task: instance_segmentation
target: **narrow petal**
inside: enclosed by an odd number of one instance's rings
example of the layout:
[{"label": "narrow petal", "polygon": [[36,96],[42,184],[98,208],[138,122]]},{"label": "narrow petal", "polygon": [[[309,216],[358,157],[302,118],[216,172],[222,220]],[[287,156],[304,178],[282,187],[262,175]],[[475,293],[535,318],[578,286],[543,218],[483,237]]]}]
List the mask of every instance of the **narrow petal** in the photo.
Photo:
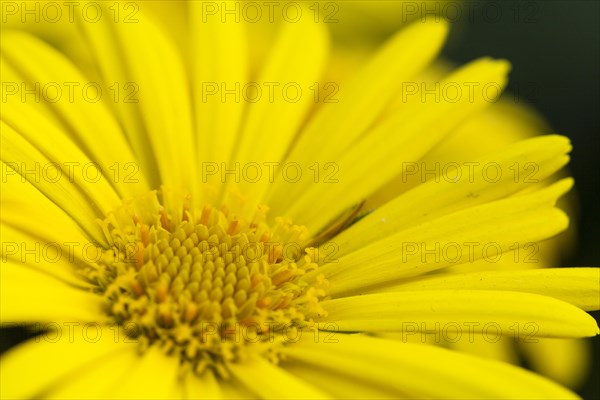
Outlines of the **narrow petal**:
[{"label": "narrow petal", "polygon": [[396,292],[404,290],[487,290],[514,291],[534,293],[555,298],[572,304],[586,311],[595,311],[600,309],[600,268],[545,268],[543,269],[508,271],[487,271],[462,274],[445,274],[434,276],[424,277],[377,290],[377,292]]},{"label": "narrow petal", "polygon": [[[329,39],[325,27],[309,19],[303,19],[297,23],[286,24],[277,41],[272,48],[257,81],[275,85],[273,96],[264,89],[261,98],[248,106],[247,115],[237,148],[235,160],[241,163],[242,167],[260,160],[264,163],[271,162],[281,163],[297,133],[314,103],[314,95],[310,88],[319,83],[327,59]],[[248,211],[253,212],[272,182],[268,176],[263,176],[256,182],[242,182],[240,191],[249,197]],[[260,164],[262,169],[265,164]]]},{"label": "narrow petal", "polygon": [[[47,116],[40,111],[35,102],[24,103],[21,98],[10,97],[0,111],[1,119],[23,138],[23,143],[36,149],[52,164],[43,164],[41,159],[38,167],[40,171],[36,178],[59,182],[62,180],[70,182],[86,198],[90,205],[106,213],[119,205],[119,197],[111,185],[110,180],[115,177],[105,170],[103,174],[98,173],[97,168],[87,156],[68,134]],[[7,65],[3,65],[3,75],[9,69]],[[11,76],[14,82],[19,82],[16,77]],[[27,171],[35,170],[31,168]]]},{"label": "narrow petal", "polygon": [[[200,159],[204,162],[229,162],[236,147],[241,123],[246,104],[241,98],[242,88],[249,82],[248,47],[245,24],[229,17],[225,22],[217,15],[207,15],[205,8],[208,3],[192,1],[189,5],[190,9],[191,43],[193,98],[196,121],[197,151]],[[224,3],[223,8],[236,6],[233,2]],[[209,176],[214,177],[220,182],[220,174]]]},{"label": "narrow petal", "polygon": [[[86,256],[86,249],[92,250],[88,254],[98,254],[102,249],[97,242],[89,240],[83,232],[64,215],[54,218],[45,210],[21,204],[12,204],[7,206],[3,205],[3,213],[0,228],[2,230],[4,247],[8,243],[15,243],[20,245],[22,251],[17,253],[10,252],[3,254],[9,258],[14,255],[25,263],[28,257],[24,257],[23,251],[35,247],[51,247],[63,249],[57,256],[57,260],[72,262],[88,262],[97,260]],[[36,260],[42,258],[33,255],[29,258]],[[51,257],[47,257],[52,263],[56,260]],[[22,215],[26,215],[30,218],[23,220]],[[22,244],[22,243],[31,244],[31,247]],[[27,219],[30,223],[24,223]]]},{"label": "narrow petal", "polygon": [[183,383],[184,387],[185,397],[191,400],[226,399],[221,392],[220,385],[213,373],[208,369],[201,378],[191,373],[187,375]]},{"label": "narrow petal", "polygon": [[128,352],[135,352],[136,345],[132,343],[124,343],[122,339],[115,335],[116,330],[96,325],[83,325],[71,321],[56,325],[56,330],[20,345],[3,355],[0,359],[1,397],[7,399],[26,399],[39,398],[59,385],[62,379],[73,375],[110,355]]},{"label": "narrow petal", "polygon": [[356,291],[363,291],[371,285],[390,284],[396,279],[412,277],[434,270],[470,262],[484,258],[496,263],[503,257],[505,252],[548,238],[564,230],[568,225],[568,219],[563,212],[553,207],[557,199],[571,187],[572,183],[568,180],[559,182],[547,188],[525,195],[508,198],[466,209],[438,218],[401,231],[366,247],[340,258],[337,263],[325,264],[321,269],[331,280],[330,294],[335,296]]},{"label": "narrow petal", "polygon": [[[20,243],[22,238],[26,242],[35,239],[44,243],[53,243],[61,246],[68,245],[76,247],[80,250],[88,243],[94,242],[97,247],[104,245],[104,238],[102,234],[101,240],[90,238],[82,228],[66,213],[41,192],[27,181],[17,175],[14,179],[7,179],[3,184],[3,189],[0,195],[0,201],[2,205],[2,211],[0,218],[3,242]],[[90,227],[94,226],[94,231],[98,227],[94,221],[90,221]],[[75,257],[81,256],[83,251],[74,251]],[[0,161],[0,168],[8,168],[5,164]],[[10,256],[7,252],[3,248],[5,256]],[[30,218],[23,218],[24,214]]]},{"label": "narrow petal", "polygon": [[[506,197],[542,181],[567,163],[569,159],[567,155],[571,148],[568,138],[556,135],[549,135],[519,142],[483,157],[468,161],[469,165],[461,164],[455,169],[447,170],[442,175],[419,185],[377,209],[341,233],[334,239],[340,248],[339,257],[367,244],[428,219],[452,212]],[[404,173],[405,178],[416,175],[422,178],[426,165],[412,162]],[[486,171],[489,167],[502,171],[498,179],[492,179]],[[450,162],[442,165],[453,166]]]},{"label": "narrow petal", "polygon": [[235,377],[239,380],[250,390],[265,399],[276,398],[280,399],[284,398],[289,399],[323,399],[330,398],[327,394],[298,379],[284,370],[258,357],[256,357],[243,363],[233,363],[228,365],[229,369]]},{"label": "narrow petal", "polygon": [[[124,51],[120,42],[117,37],[117,25],[123,24],[123,21],[115,22],[113,18],[102,18],[94,23],[89,23],[83,13],[75,13],[80,35],[90,52],[96,66],[99,71],[104,91],[110,94],[114,115],[119,121],[127,138],[140,162],[139,173],[145,176],[151,189],[161,186],[155,156],[148,135],[146,126],[141,114],[140,101],[152,101],[141,98],[144,90],[127,69],[126,60],[121,55]],[[101,9],[103,14],[108,15],[115,11],[109,9],[110,4],[100,2],[95,5]],[[123,179],[130,178],[135,178],[134,170],[129,169],[120,171]],[[145,3],[143,10],[152,5]],[[136,11],[133,18],[139,19]],[[177,6],[170,4],[172,10]]]},{"label": "narrow petal", "polygon": [[256,400],[256,394],[251,392],[242,384],[237,380],[232,379],[226,381],[224,380],[220,381],[219,385],[222,392],[222,398],[229,400],[236,400],[240,399],[247,400]]},{"label": "narrow petal", "polygon": [[554,298],[534,294],[504,291],[458,290],[433,290],[431,291],[405,291],[394,293],[381,293],[327,300],[321,304],[328,314],[322,318],[323,322],[333,323],[333,329],[344,331],[388,331],[397,330],[413,332],[430,329],[446,332],[467,330],[471,329],[496,338],[505,335],[512,335],[533,340],[536,337],[578,337],[595,336],[600,332],[594,318],[578,308]]},{"label": "narrow petal", "polygon": [[434,346],[399,342],[354,335],[346,335],[336,334],[337,343],[315,343],[310,340],[304,341],[300,344],[284,348],[284,352],[292,359],[303,361],[315,367],[338,372],[367,383],[393,389],[407,394],[412,398],[435,398],[446,399],[450,398],[469,399],[526,399],[530,398],[577,399],[577,395],[547,379],[517,367],[507,364],[458,353]]},{"label": "narrow petal", "polygon": [[148,135],[158,166],[161,183],[178,193],[172,200],[170,206],[181,216],[182,200],[177,200],[183,192],[191,194],[194,201],[200,201],[197,195],[199,189],[197,176],[196,149],[193,128],[190,90],[186,72],[181,55],[168,36],[146,15],[139,13],[139,22],[132,24],[119,23],[115,25],[116,38],[120,44],[129,79],[139,85],[140,91],[139,111]]},{"label": "narrow petal", "polygon": [[[426,22],[418,22],[402,30],[386,43],[364,68],[357,74],[353,80],[339,87],[339,92],[336,96],[339,101],[325,106],[318,112],[304,131],[288,157],[290,162],[297,162],[306,167],[303,172],[310,173],[309,167],[317,160],[327,162],[338,160],[350,145],[373,124],[393,97],[398,93],[403,82],[408,81],[431,61],[441,48],[448,31],[448,25],[443,22],[436,22],[429,18]],[[289,205],[289,199],[300,195],[313,180],[308,179],[295,183],[287,183],[280,178],[275,184],[268,202],[276,214],[281,215]]]},{"label": "narrow petal", "polygon": [[363,399],[367,400],[382,399],[396,399],[409,398],[408,396],[403,396],[399,391],[393,390],[388,387],[370,384],[351,376],[341,373],[321,368],[316,368],[309,363],[295,361],[284,363],[285,370],[302,380],[332,395],[332,397],[340,399]]},{"label": "narrow petal", "polygon": [[[468,164],[481,159],[488,154],[498,154],[499,150],[512,147],[516,143],[524,142],[542,133],[549,133],[553,131],[538,113],[515,102],[508,95],[504,95],[491,106],[470,117],[462,123],[439,143],[417,163],[413,165],[413,171],[398,175],[379,190],[368,198],[364,206],[364,210],[378,209],[383,205],[410,189],[432,179],[431,175],[423,177],[427,170],[442,169],[457,163],[462,166],[462,173],[468,173]],[[518,181],[537,179],[546,167],[543,163],[539,165],[539,171],[534,170],[535,166],[527,163],[532,160],[522,159],[521,163],[513,165],[503,177],[514,175]],[[431,83],[436,81],[444,74],[448,68],[443,61],[424,72],[423,77],[426,87],[430,87]],[[485,132],[485,140],[481,140],[481,132]],[[398,108],[401,109],[403,103],[398,101]],[[523,168],[518,174],[514,171]],[[492,162],[501,161],[492,158]],[[545,149],[537,149],[543,153]],[[475,179],[482,179],[475,175]]]},{"label": "narrow petal", "polygon": [[125,351],[113,352],[95,361],[84,369],[75,371],[48,390],[47,399],[65,400],[69,399],[76,400],[87,400],[110,399],[119,400],[120,398],[115,396],[115,390],[122,379],[128,376],[131,370],[135,369],[140,357],[135,350],[135,348],[130,348]]},{"label": "narrow petal", "polygon": [[[396,114],[379,124],[364,136],[336,161],[339,172],[336,176],[338,183],[326,185],[314,185],[300,196],[286,213],[295,219],[300,219],[314,231],[318,232],[345,210],[360,203],[372,193],[419,160],[461,122],[491,104],[491,100],[478,92],[478,96],[459,96],[458,99],[452,98],[424,101],[419,97],[406,104],[406,109]],[[449,76],[439,84],[443,87],[450,83],[461,87],[468,83],[476,83],[482,87],[493,84],[500,88],[505,86],[510,65],[504,60],[481,59],[468,64]],[[317,201],[327,205],[327,212],[311,206]],[[325,174],[327,170],[322,170],[321,174]]]},{"label": "narrow petal", "polygon": [[[93,82],[89,82],[71,61],[43,41],[23,32],[11,31],[4,33],[2,44],[3,54],[13,69],[22,73],[28,83],[35,86],[38,92],[44,95],[44,101],[59,120],[63,121],[69,132],[81,145],[90,159],[97,163],[101,172],[107,175],[116,167],[123,168],[127,165],[137,166],[137,161],[119,125],[100,96],[92,93],[101,93]],[[143,174],[136,174],[134,179],[129,181],[122,179],[110,179],[110,183],[121,196],[134,196],[149,190]],[[39,89],[51,85],[56,85],[58,81],[73,84],[77,95],[69,96],[63,93],[57,100],[48,97],[52,91]],[[86,89],[95,86],[88,93]]]},{"label": "narrow petal", "polygon": [[[40,238],[7,224],[3,223],[0,226],[0,233],[2,237],[2,264],[7,263],[6,268],[18,267],[30,269],[68,284],[71,286],[86,290],[92,287],[90,283],[83,280],[81,276],[77,275],[77,264],[82,265],[96,260],[99,254],[99,247],[85,240],[80,242],[72,240],[73,236],[65,236],[56,241]],[[32,212],[29,216],[36,216]],[[3,214],[7,213],[3,209]]]},{"label": "narrow petal", "polygon": [[178,398],[178,394],[176,389],[178,385],[179,361],[178,357],[164,355],[163,350],[156,346],[151,346],[141,358],[135,367],[129,371],[127,375],[122,377],[114,391],[114,397],[121,399],[152,399],[161,400]]},{"label": "narrow petal", "polygon": [[[70,286],[54,278],[22,265],[10,261],[1,264],[0,270],[1,278],[0,284],[2,289],[1,293],[0,314],[1,322],[47,322],[51,323],[67,321],[90,322],[95,322],[104,320],[102,309],[102,297]],[[51,264],[46,267],[52,268]]]},{"label": "narrow petal", "polygon": [[47,166],[52,164],[39,150],[35,148],[9,126],[0,120],[0,131],[2,147],[2,168],[13,176],[15,172],[23,178],[16,182],[15,177],[11,177],[11,187],[18,188],[25,185],[25,181],[35,187],[76,221],[79,226],[91,237],[100,239],[102,235],[100,227],[95,221],[101,214],[100,210],[92,206],[93,205],[78,189],[75,184],[66,179],[57,180],[42,178],[40,174],[30,172],[41,170],[42,166]]}]

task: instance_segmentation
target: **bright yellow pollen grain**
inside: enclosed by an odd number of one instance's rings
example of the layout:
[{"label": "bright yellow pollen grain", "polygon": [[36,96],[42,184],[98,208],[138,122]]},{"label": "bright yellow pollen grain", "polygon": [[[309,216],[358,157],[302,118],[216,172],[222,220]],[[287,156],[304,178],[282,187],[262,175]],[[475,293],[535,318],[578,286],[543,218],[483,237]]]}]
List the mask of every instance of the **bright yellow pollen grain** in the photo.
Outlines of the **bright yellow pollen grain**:
[{"label": "bright yellow pollen grain", "polygon": [[246,351],[255,344],[274,346],[282,341],[282,335],[310,325],[313,318],[324,313],[318,303],[326,294],[326,282],[318,272],[318,266],[313,260],[314,249],[300,247],[306,239],[306,229],[279,217],[271,227],[266,224],[265,207],[261,208],[250,223],[236,219],[225,211],[208,206],[195,216],[187,210],[181,221],[176,221],[160,203],[153,192],[147,204],[124,207],[103,221],[104,231],[113,248],[106,251],[97,269],[88,271],[87,276],[106,300],[106,313],[113,322],[123,327],[127,334],[139,340],[141,352],[153,345],[162,346],[168,353],[181,359],[183,364],[200,375],[208,367],[219,373],[225,363],[243,359]]}]

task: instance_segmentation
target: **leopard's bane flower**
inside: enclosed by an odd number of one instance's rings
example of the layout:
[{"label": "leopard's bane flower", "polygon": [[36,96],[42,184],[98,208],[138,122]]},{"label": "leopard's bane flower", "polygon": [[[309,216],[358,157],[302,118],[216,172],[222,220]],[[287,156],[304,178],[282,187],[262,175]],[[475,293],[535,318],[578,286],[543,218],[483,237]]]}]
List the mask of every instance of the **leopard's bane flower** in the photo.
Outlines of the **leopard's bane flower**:
[{"label": "leopard's bane flower", "polygon": [[[439,87],[465,87],[464,95],[412,96],[411,80],[434,59],[446,36],[447,24],[429,20],[408,26],[389,40],[351,80],[340,86],[335,102],[315,105],[328,50],[326,29],[311,18],[283,25],[257,76],[251,73],[244,24],[203,19],[201,2],[191,2],[190,47],[184,55],[159,26],[140,13],[136,24],[78,20],[92,65],[79,65],[38,38],[19,31],[4,31],[2,43],[3,99],[2,116],[2,323],[28,323],[44,332],[1,357],[2,398],[298,398],[432,397],[437,398],[571,398],[577,396],[555,383],[518,367],[418,342],[415,338],[433,332],[445,338],[460,331],[488,339],[510,335],[516,339],[536,337],[578,338],[599,334],[595,320],[584,311],[599,309],[597,268],[462,271],[447,268],[494,258],[556,235],[567,227],[568,219],[554,204],[572,185],[571,178],[541,185],[568,162],[569,140],[553,134],[499,147],[465,165],[447,163],[431,173],[439,179],[427,179],[366,215],[355,215],[363,202],[400,173],[414,175],[423,157],[459,125],[491,104],[506,82],[508,62],[479,59],[444,77]],[[407,340],[391,340],[375,335],[384,332],[403,332]],[[405,96],[402,108],[390,113],[389,106],[397,95]],[[57,99],[52,87],[64,85],[75,90]],[[93,88],[106,94],[95,102]]]}]

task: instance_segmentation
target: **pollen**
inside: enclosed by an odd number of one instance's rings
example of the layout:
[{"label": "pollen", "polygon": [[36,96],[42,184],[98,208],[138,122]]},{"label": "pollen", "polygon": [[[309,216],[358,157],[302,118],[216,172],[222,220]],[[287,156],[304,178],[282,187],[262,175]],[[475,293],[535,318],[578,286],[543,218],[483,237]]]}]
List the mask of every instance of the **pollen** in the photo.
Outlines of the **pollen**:
[{"label": "pollen", "polygon": [[178,212],[170,212],[160,192],[152,192],[143,198],[125,204],[100,223],[110,246],[94,267],[86,271],[86,276],[105,299],[105,311],[110,321],[122,327],[126,334],[139,342],[141,352],[154,345],[162,346],[167,353],[180,358],[182,366],[200,375],[208,367],[223,375],[224,365],[244,358],[251,348],[267,353],[286,340],[286,335],[309,326],[316,317],[325,314],[318,302],[326,295],[326,282],[319,274],[313,248],[305,248],[307,229],[282,218],[276,218],[271,224],[267,223],[267,207],[259,207],[254,217],[247,221],[239,219],[224,207],[205,206],[195,210],[184,207]]}]

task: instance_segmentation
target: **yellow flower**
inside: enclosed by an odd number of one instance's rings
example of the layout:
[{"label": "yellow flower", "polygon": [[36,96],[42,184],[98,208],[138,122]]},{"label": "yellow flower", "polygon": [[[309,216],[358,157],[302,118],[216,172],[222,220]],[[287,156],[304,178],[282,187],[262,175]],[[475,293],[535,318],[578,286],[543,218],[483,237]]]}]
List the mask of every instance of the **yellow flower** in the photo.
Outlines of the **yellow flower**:
[{"label": "yellow flower", "polygon": [[[300,5],[298,10],[311,18],[285,16],[263,61],[252,52],[249,22],[227,18],[220,6],[242,7],[242,3],[190,2],[187,41],[176,40],[161,24],[144,14],[144,3],[86,4],[58,29],[80,29],[71,52],[59,38],[57,48],[19,29],[2,31],[2,214],[1,323],[24,323],[40,335],[1,356],[2,398],[372,398],[376,397],[495,398],[571,398],[577,395],[553,382],[515,366],[433,346],[465,334],[484,341],[590,337],[599,333],[595,320],[584,311],[600,309],[598,268],[500,270],[474,266],[501,262],[502,257],[528,257],[532,246],[567,229],[568,217],[554,205],[572,186],[571,178],[548,182],[568,162],[569,140],[555,134],[494,147],[474,158],[439,158],[432,171],[429,157],[463,125],[495,103],[507,81],[508,62],[483,58],[447,74],[431,89],[416,77],[434,60],[446,36],[448,24],[429,19],[411,24],[392,37],[350,80],[322,82],[329,50],[327,28]],[[361,206],[393,179],[406,180],[407,189],[362,214]],[[7,15],[18,15],[22,10],[11,8]]]}]

